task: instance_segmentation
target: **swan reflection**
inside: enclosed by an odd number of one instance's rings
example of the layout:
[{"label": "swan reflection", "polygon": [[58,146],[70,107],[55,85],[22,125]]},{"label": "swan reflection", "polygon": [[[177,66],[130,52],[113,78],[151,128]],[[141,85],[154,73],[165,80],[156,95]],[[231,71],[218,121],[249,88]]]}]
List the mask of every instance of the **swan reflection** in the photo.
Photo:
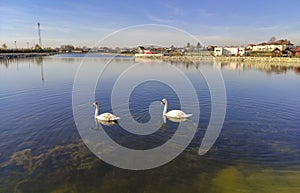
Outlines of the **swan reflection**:
[{"label": "swan reflection", "polygon": [[171,121],[177,123],[184,122],[190,120],[189,118],[180,118],[168,117],[164,116],[163,120],[164,118],[164,124],[166,122],[166,118]]},{"label": "swan reflection", "polygon": [[118,121],[103,121],[95,119],[94,118],[95,123],[95,127],[92,127],[92,130],[99,130],[99,128],[100,124],[106,126],[110,126],[114,125],[118,123]]}]

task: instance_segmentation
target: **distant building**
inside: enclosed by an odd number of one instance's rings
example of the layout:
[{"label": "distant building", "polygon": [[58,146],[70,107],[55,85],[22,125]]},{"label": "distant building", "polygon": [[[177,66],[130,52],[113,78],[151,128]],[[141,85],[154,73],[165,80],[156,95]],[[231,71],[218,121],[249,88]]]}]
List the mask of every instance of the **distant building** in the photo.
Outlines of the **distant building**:
[{"label": "distant building", "polygon": [[71,51],[75,50],[74,46],[72,45],[61,45],[60,50],[59,48],[59,52],[73,52]]},{"label": "distant building", "polygon": [[145,48],[146,47],[140,46],[138,48],[138,53],[140,54],[144,54]]},{"label": "distant building", "polygon": [[139,46],[138,49],[138,53],[141,54],[152,54],[154,53],[149,50],[144,48],[146,47],[140,46]]},{"label": "distant building", "polygon": [[293,48],[293,44],[288,40],[278,40],[278,41],[270,43],[261,43],[257,45],[253,44],[248,45],[247,49],[251,50],[255,52],[273,52],[276,51],[274,50],[283,51],[287,49],[291,49]]},{"label": "distant building", "polygon": [[223,48],[221,47],[215,47],[214,50],[214,56],[222,56],[223,54]]},{"label": "distant building", "polygon": [[214,51],[214,50],[216,46],[210,46],[212,45],[208,46],[207,45],[207,50],[210,51]]},{"label": "distant building", "polygon": [[214,56],[243,56],[245,53],[245,48],[239,47],[223,47],[225,48],[219,47],[215,47],[214,50]]},{"label": "distant building", "polygon": [[70,52],[74,53],[82,53],[84,51],[81,49],[75,49]]}]

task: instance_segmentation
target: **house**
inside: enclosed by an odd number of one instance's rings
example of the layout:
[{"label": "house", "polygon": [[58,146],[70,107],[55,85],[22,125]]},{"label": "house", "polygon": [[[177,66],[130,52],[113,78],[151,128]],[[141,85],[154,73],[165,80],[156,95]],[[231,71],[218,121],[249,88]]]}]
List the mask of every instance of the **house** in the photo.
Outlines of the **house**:
[{"label": "house", "polygon": [[255,44],[250,44],[245,48],[248,50],[253,50],[253,47],[257,45]]},{"label": "house", "polygon": [[225,48],[220,47],[216,47],[214,50],[214,56],[243,56],[245,53],[245,48],[239,47],[223,47]]},{"label": "house", "polygon": [[298,46],[293,50],[294,52],[296,57],[300,57],[300,46]]},{"label": "house", "polygon": [[138,49],[138,53],[140,54],[144,54],[145,47],[141,46],[139,46]]},{"label": "house", "polygon": [[214,50],[216,46],[210,46],[212,45],[208,46],[207,45],[207,50],[210,51],[214,51]]},{"label": "house", "polygon": [[145,47],[141,46],[139,46],[138,49],[138,53],[141,54],[153,54],[150,50],[146,50]]},{"label": "house", "polygon": [[215,47],[214,50],[214,56],[222,56],[223,54],[223,48],[221,47]]},{"label": "house", "polygon": [[278,41],[266,43],[266,42],[261,43],[257,45],[252,44],[248,45],[247,49],[249,49],[255,52],[274,52],[276,50],[281,51],[281,52],[287,49],[291,49],[293,48],[293,44],[288,40],[278,40]]}]

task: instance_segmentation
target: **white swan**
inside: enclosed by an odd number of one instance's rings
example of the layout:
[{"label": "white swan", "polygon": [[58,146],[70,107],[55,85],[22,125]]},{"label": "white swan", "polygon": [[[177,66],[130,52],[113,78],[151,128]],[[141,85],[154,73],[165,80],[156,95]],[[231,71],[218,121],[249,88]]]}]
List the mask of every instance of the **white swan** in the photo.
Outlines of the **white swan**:
[{"label": "white swan", "polygon": [[94,102],[93,105],[94,106],[96,107],[95,112],[95,119],[99,120],[100,121],[116,121],[120,119],[120,118],[110,113],[103,113],[99,115],[98,114],[99,110],[99,106],[97,102]]},{"label": "white swan", "polygon": [[164,105],[163,116],[174,118],[180,119],[184,118],[188,118],[192,116],[192,114],[187,114],[184,112],[180,110],[172,110],[168,112],[167,113],[167,108],[168,104],[166,99],[162,99],[162,101],[161,101]]}]

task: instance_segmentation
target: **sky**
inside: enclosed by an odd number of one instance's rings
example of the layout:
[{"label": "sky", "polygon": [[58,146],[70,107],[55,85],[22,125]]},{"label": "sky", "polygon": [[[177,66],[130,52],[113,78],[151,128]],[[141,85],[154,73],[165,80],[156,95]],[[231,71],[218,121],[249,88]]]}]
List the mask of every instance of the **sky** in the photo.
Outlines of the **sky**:
[{"label": "sky", "polygon": [[[175,33],[176,29],[180,33],[190,34],[205,45],[234,46],[243,46],[253,43],[267,42],[273,35],[278,39],[289,39],[296,45],[300,45],[300,16],[299,12],[300,0],[281,1],[275,0],[229,1],[219,0],[209,1],[195,0],[177,1],[153,0],[125,1],[117,0],[113,1],[91,0],[74,1],[54,0],[49,1],[37,0],[0,0],[0,45],[6,44],[10,48],[16,47],[21,48],[31,47],[38,43],[37,21],[41,23],[41,30],[43,47],[58,47],[65,44],[71,44],[75,46],[84,46],[93,47],[98,42],[108,37],[109,41],[100,43],[99,45],[113,47],[117,46],[122,47],[131,46],[138,44],[137,40],[151,38],[163,43],[175,45],[186,44],[184,40]],[[151,30],[147,24],[152,24]]]}]

